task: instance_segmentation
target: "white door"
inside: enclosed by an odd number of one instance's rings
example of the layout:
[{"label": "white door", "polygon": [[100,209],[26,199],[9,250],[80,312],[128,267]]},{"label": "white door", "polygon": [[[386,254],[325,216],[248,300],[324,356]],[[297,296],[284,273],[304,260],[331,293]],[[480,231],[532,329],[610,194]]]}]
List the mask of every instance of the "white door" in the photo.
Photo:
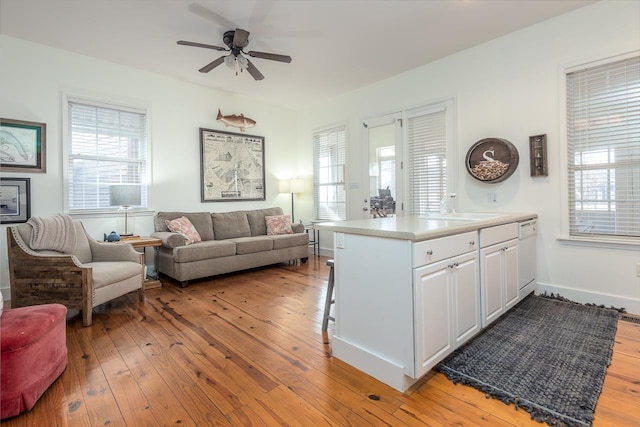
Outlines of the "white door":
[{"label": "white door", "polygon": [[503,253],[504,261],[504,273],[505,307],[505,311],[512,307],[519,301],[518,270],[518,240],[514,239],[506,243]]},{"label": "white door", "polygon": [[471,253],[455,258],[453,271],[454,275],[453,286],[454,318],[454,344],[456,348],[480,331],[481,323],[481,316],[480,293],[478,259],[478,252],[476,251]]},{"label": "white door", "polygon": [[449,284],[450,276],[450,260],[446,260],[416,269],[414,275],[415,349],[416,363],[415,378],[419,378],[431,369],[451,348],[452,321]]},{"label": "white door", "polygon": [[401,124],[401,112],[368,119],[363,122],[365,128],[364,137],[364,152],[368,154],[364,157],[365,163],[364,168],[366,174],[363,187],[363,203],[362,210],[363,218],[390,216],[398,215],[402,209],[402,205],[398,200],[401,193],[401,169],[402,165],[401,156],[402,143]]},{"label": "white door", "polygon": [[504,311],[504,307],[502,293],[502,285],[503,275],[502,260],[503,256],[502,251],[504,244],[500,244],[481,249],[480,253],[481,263],[481,290],[483,302],[482,309],[482,327],[486,326],[501,316]]}]

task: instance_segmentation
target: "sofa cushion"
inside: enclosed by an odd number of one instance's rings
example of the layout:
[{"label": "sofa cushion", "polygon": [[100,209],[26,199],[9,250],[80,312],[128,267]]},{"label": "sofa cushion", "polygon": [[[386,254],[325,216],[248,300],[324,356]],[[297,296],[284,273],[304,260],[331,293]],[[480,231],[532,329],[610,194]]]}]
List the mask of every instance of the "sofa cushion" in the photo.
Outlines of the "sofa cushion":
[{"label": "sofa cushion", "polygon": [[243,237],[251,237],[251,232],[246,212],[244,211],[234,211],[236,212],[216,213],[212,213],[211,216],[213,224],[214,235],[216,240],[222,240]]},{"label": "sofa cushion", "polygon": [[309,235],[306,233],[296,233],[292,234],[275,235],[268,236],[273,242],[273,250],[280,249],[305,245],[308,245],[309,241]]},{"label": "sofa cushion", "polygon": [[267,235],[271,235],[292,234],[293,232],[291,226],[291,220],[289,215],[278,215],[276,216],[265,216],[265,220],[267,227]]},{"label": "sofa cushion", "polygon": [[236,244],[230,240],[222,241],[213,241],[204,241],[196,244],[174,248],[173,253],[174,261],[178,263],[197,261],[236,255]]},{"label": "sofa cushion", "polygon": [[171,220],[165,220],[165,223],[169,229],[173,232],[179,233],[185,237],[185,244],[190,245],[188,244],[196,243],[202,241],[201,237],[189,219],[184,216]]},{"label": "sofa cushion", "polygon": [[137,275],[139,275],[142,281],[142,264],[128,261],[122,261],[110,262],[90,262],[85,265],[92,268],[93,285],[95,289],[101,288],[105,286],[129,279]]},{"label": "sofa cushion", "polygon": [[267,235],[267,229],[265,220],[265,216],[272,216],[281,215],[284,213],[280,207],[270,207],[272,208],[259,209],[248,211],[246,212],[250,227],[251,231],[251,236],[263,235]]},{"label": "sofa cushion", "polygon": [[158,212],[154,219],[154,231],[159,232],[165,231],[170,231],[165,222],[166,219],[170,221],[185,216],[193,225],[203,241],[210,240],[214,240],[214,232],[210,212]]},{"label": "sofa cushion", "polygon": [[245,237],[241,238],[231,239],[236,245],[236,254],[238,255],[262,252],[269,251],[273,249],[273,241],[269,237],[265,236],[256,236],[254,237]]}]

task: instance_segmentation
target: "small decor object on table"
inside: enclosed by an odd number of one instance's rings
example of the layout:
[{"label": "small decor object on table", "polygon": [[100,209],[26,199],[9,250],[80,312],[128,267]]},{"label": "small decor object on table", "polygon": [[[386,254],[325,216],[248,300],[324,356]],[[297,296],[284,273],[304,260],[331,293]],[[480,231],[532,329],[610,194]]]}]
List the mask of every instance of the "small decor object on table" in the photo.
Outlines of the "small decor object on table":
[{"label": "small decor object on table", "polygon": [[485,138],[475,143],[469,150],[466,157],[466,166],[469,173],[477,180],[488,183],[497,183],[505,180],[513,174],[518,166],[519,156],[516,147],[510,142],[501,138]]},{"label": "small decor object on table", "polygon": [[0,223],[25,223],[30,217],[30,178],[3,178],[0,178]]},{"label": "small decor object on table", "polygon": [[0,166],[4,172],[46,173],[46,124],[12,119],[0,118],[0,133],[1,157]]}]

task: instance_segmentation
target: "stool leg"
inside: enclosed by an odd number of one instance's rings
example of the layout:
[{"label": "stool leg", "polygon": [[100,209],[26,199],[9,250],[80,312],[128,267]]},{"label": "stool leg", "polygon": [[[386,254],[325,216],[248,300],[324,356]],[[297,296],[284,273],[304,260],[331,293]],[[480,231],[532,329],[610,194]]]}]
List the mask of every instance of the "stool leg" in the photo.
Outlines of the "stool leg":
[{"label": "stool leg", "polygon": [[335,301],[333,300],[334,282],[334,269],[333,265],[330,269],[330,273],[328,283],[326,296],[322,327],[322,331],[326,331],[328,327],[328,320],[336,320],[330,316],[330,312],[331,304]]}]

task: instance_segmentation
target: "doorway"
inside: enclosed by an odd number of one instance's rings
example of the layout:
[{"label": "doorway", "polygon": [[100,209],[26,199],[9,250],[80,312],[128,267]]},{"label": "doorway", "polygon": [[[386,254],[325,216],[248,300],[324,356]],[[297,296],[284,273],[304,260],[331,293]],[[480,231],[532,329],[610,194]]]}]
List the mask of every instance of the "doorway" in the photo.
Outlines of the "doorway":
[{"label": "doorway", "polygon": [[402,214],[402,203],[400,202],[402,193],[402,152],[401,113],[394,113],[365,120],[363,124],[366,130],[364,134],[364,149],[366,165],[364,169],[366,174],[365,185],[366,191],[362,208],[363,218],[370,218],[387,217]]}]

